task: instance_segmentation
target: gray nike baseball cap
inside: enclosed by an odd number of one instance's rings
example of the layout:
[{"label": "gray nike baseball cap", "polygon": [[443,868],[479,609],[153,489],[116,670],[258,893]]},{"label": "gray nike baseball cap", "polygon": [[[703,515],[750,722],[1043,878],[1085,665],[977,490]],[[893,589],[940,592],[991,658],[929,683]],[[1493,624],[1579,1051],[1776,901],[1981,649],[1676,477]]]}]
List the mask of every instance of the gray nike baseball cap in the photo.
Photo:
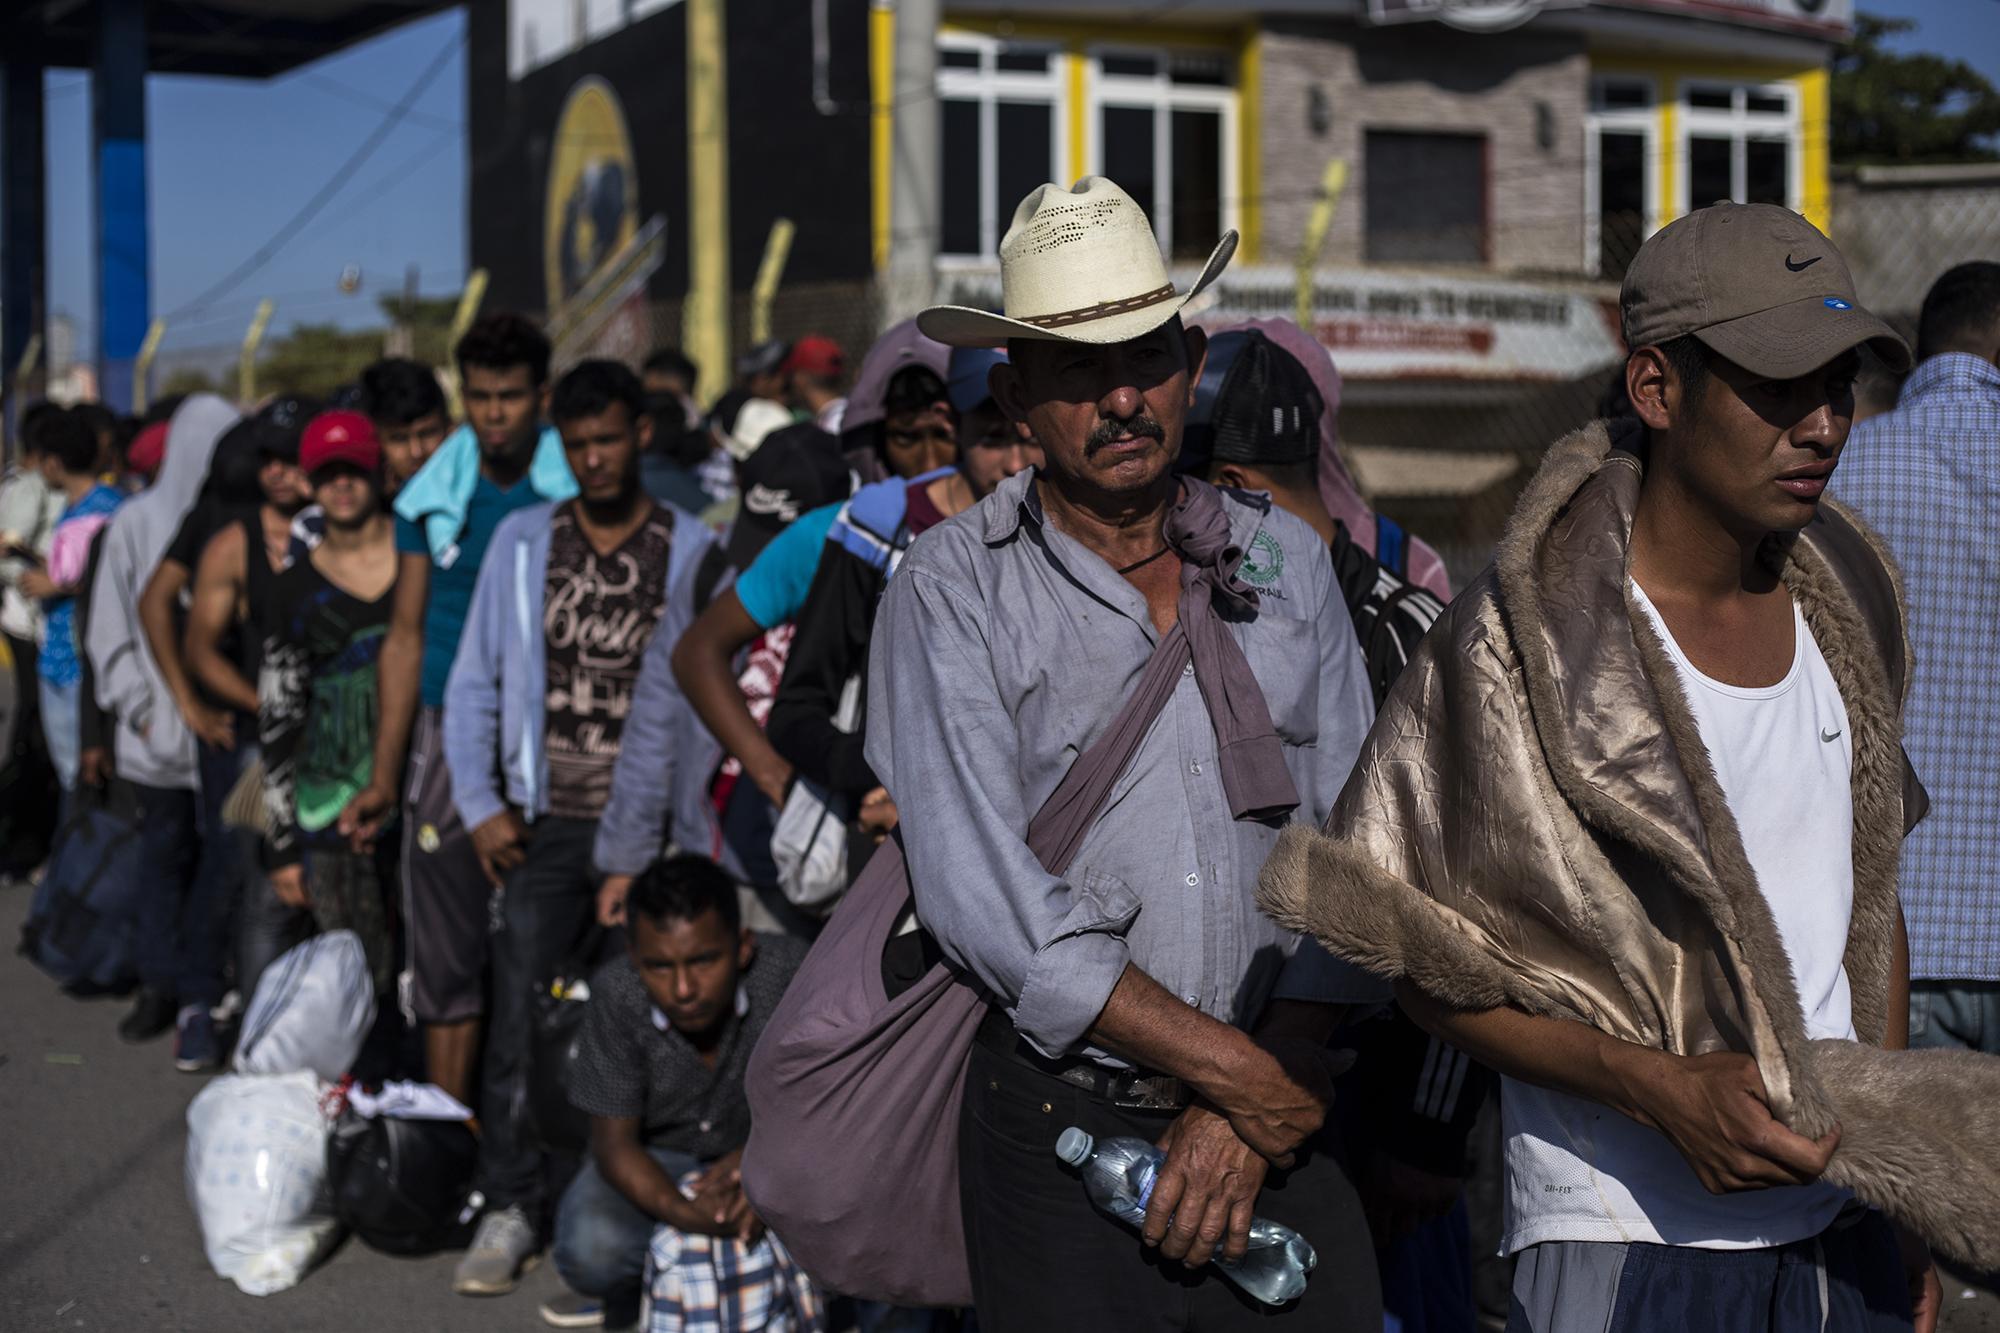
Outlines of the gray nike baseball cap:
[{"label": "gray nike baseball cap", "polygon": [[1644,242],[1628,269],[1621,292],[1621,316],[1626,346],[1635,350],[1691,334],[1715,352],[1755,374],[1774,379],[1790,379],[1810,373],[1864,342],[1895,373],[1909,369],[1912,358],[1907,344],[1892,328],[1858,304],[1849,266],[1834,243],[1801,216],[1777,205],[1719,202],[1676,220]]}]

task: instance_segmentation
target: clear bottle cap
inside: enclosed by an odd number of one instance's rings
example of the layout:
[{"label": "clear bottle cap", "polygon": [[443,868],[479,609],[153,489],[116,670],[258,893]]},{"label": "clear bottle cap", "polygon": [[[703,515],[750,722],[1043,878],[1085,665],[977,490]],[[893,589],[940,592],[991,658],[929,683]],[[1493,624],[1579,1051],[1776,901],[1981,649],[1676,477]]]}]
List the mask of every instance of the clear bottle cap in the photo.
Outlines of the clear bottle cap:
[{"label": "clear bottle cap", "polygon": [[1080,1165],[1090,1157],[1094,1150],[1094,1140],[1092,1136],[1074,1125],[1063,1131],[1055,1147],[1056,1154],[1063,1160],[1072,1165]]}]

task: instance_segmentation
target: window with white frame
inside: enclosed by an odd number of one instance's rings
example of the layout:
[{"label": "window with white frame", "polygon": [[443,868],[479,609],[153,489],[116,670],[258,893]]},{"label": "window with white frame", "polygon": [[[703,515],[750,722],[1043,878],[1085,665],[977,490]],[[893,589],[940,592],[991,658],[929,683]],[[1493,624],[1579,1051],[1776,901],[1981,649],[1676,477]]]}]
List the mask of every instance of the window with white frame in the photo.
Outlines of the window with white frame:
[{"label": "window with white frame", "polygon": [[1586,267],[1605,279],[1621,279],[1637,249],[1661,223],[1655,167],[1658,158],[1656,92],[1652,80],[1639,77],[1606,76],[1593,79],[1586,133]]},{"label": "window with white frame", "polygon": [[995,254],[1015,206],[1035,186],[1059,178],[1060,131],[1065,111],[1059,52],[1054,46],[953,34],[940,40],[937,85],[941,105],[940,254],[986,258]]},{"label": "window with white frame", "polygon": [[1146,49],[1119,46],[1093,50],[1090,54],[1088,140],[1091,169],[1112,178],[1146,210],[1163,248],[1175,262],[1198,263],[1205,259],[1224,231],[1237,225],[1236,94],[1229,53],[1202,49]]},{"label": "window with white frame", "polygon": [[1690,81],[1681,85],[1679,116],[1682,161],[1680,209],[1685,211],[1725,199],[1743,203],[1771,203],[1796,210],[1801,207],[1802,138],[1796,90],[1787,84],[1740,84]]}]

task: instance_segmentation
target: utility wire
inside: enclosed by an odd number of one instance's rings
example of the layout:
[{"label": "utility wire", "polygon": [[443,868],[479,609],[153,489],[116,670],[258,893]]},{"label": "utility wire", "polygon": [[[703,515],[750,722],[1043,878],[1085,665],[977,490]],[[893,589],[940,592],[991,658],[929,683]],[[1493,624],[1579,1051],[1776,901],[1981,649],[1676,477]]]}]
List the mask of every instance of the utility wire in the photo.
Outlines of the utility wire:
[{"label": "utility wire", "polygon": [[454,34],[377,127],[309,201],[260,248],[217,283],[166,317],[170,322],[191,311],[201,309],[231,291],[270,260],[332,200],[406,116],[413,104],[459,49],[463,36]]}]

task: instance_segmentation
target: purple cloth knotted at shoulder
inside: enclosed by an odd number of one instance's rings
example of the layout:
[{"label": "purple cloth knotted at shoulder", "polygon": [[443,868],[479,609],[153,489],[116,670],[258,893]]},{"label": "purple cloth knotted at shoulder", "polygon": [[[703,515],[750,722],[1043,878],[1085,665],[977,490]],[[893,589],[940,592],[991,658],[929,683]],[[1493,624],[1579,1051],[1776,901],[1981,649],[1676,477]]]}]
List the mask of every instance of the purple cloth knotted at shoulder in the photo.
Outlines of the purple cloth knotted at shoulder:
[{"label": "purple cloth knotted at shoulder", "polygon": [[[815,1281],[842,1294],[910,1306],[957,1306],[972,1301],[958,1191],[957,1136],[964,1067],[988,999],[949,964],[940,964],[891,1001],[881,976],[881,955],[913,893],[899,838],[884,843],[846,894],[779,1004],[751,1060],[746,1081],[754,1126],[742,1160],[743,1185],[758,1213]],[[1235,577],[1243,552],[1231,544],[1228,515],[1214,487],[1189,477],[1165,524],[1165,538],[1184,562],[1177,625],[1159,641],[1132,694],[1106,731],[1084,751],[1030,823],[1025,841],[1050,874],[1063,874],[1140,742],[1177,686],[1189,657],[1216,733],[1224,788],[1236,817],[1263,819],[1295,808],[1298,799],[1260,688],[1218,610],[1218,601],[1255,611],[1257,594]]]}]

